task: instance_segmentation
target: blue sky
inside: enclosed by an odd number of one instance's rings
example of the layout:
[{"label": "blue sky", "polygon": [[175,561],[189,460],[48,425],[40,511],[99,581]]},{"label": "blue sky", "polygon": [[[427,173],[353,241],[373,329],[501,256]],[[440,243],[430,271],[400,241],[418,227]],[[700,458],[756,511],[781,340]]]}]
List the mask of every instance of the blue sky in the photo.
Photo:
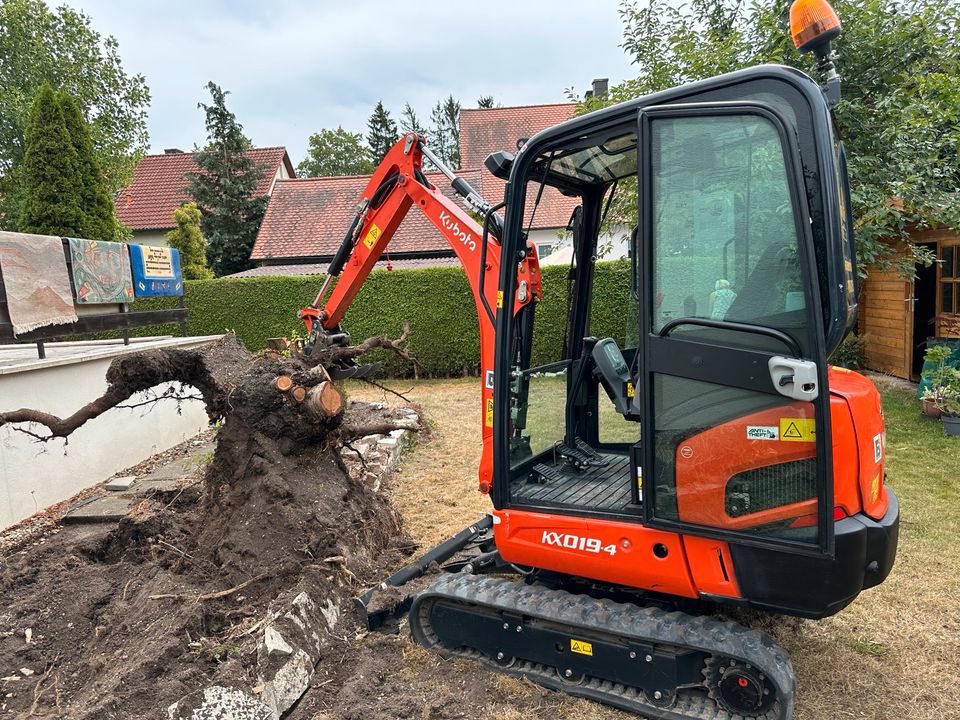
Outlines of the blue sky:
[{"label": "blue sky", "polygon": [[618,14],[618,0],[473,0],[427,0],[423,2],[264,0],[135,0],[64,0],[68,4],[89,14],[97,31],[117,37],[127,72],[144,74],[153,95],[149,123],[151,149],[157,153],[170,146],[187,150],[204,139],[203,115],[196,102],[209,99],[203,86],[211,79],[232,93],[227,102],[257,146],[285,145],[296,163],[302,158],[310,132],[339,125],[363,133],[372,107],[381,98],[395,119],[409,101],[425,125],[436,100],[451,93],[468,107],[481,95],[492,94],[501,105],[564,102],[567,87],[582,93],[594,77],[609,77],[613,84],[633,75],[628,58],[620,48],[622,27]]}]

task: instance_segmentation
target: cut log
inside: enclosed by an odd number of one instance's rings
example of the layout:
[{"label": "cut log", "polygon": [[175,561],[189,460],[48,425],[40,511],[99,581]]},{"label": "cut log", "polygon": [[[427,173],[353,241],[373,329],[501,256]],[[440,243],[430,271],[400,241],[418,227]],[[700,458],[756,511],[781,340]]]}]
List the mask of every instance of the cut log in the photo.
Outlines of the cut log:
[{"label": "cut log", "polygon": [[307,395],[308,389],[302,386],[294,386],[290,392],[291,397],[297,402],[299,403],[303,402]]},{"label": "cut log", "polygon": [[280,375],[274,380],[274,385],[278,391],[283,392],[289,391],[293,386],[293,381],[291,377],[284,375]]},{"label": "cut log", "polygon": [[341,413],[344,405],[342,395],[331,382],[325,381],[313,387],[307,392],[304,405],[308,413],[318,419],[335,417]]}]

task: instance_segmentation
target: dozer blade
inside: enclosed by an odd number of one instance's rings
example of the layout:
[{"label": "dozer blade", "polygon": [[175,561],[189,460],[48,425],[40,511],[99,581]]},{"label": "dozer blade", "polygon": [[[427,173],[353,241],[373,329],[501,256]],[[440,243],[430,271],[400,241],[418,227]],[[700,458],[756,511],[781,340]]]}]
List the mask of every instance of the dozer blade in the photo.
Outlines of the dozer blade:
[{"label": "dozer blade", "polygon": [[[420,588],[414,587],[405,592],[403,586],[438,568],[448,572],[458,572],[466,566],[468,571],[474,572],[495,564],[499,556],[492,548],[492,516],[486,515],[483,519],[469,526],[389,577],[354,600],[355,607],[370,631],[376,629],[390,620],[401,617],[409,610],[414,595]],[[371,604],[375,597],[384,591],[389,591],[388,601]],[[392,593],[387,589],[396,588]]]}]

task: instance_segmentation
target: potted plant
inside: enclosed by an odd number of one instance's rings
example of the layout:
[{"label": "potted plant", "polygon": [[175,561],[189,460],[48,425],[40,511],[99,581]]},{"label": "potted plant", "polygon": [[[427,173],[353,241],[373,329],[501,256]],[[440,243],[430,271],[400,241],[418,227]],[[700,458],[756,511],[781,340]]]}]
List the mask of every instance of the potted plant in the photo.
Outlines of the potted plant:
[{"label": "potted plant", "polygon": [[921,384],[923,389],[921,396],[923,414],[929,417],[938,418],[942,416],[942,412],[938,403],[951,385],[951,381],[957,370],[947,363],[952,353],[952,348],[944,344],[937,344],[927,348],[924,355],[924,369],[921,375]]},{"label": "potted plant", "polygon": [[958,376],[957,389],[948,389],[937,402],[937,407],[941,412],[941,420],[946,435],[951,436],[960,436],[960,372],[958,372]]}]

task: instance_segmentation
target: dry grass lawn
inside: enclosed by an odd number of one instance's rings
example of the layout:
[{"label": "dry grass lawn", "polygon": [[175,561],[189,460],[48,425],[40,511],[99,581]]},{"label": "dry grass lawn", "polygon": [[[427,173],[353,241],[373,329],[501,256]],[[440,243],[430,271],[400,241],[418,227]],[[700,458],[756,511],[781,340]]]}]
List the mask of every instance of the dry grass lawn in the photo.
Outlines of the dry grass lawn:
[{"label": "dry grass lawn", "polygon": [[[899,553],[895,569],[886,583],[861,595],[852,606],[823,622],[771,617],[759,621],[791,654],[799,682],[797,720],[839,720],[849,718],[921,720],[960,720],[960,553],[960,439],[946,439],[938,423],[920,418],[918,402],[897,385],[880,381],[887,423],[889,481],[901,498],[902,516]],[[390,383],[421,405],[433,432],[402,460],[394,480],[394,500],[404,517],[408,532],[427,549],[480,517],[489,508],[489,500],[476,491],[480,432],[479,389],[477,379]],[[605,720],[629,716],[592,703],[559,696],[543,708],[542,717]],[[352,397],[393,402],[397,398],[359,384],[350,389]],[[490,720],[519,720],[519,715],[501,707],[487,709]],[[523,684],[506,677],[495,679],[513,694],[525,692]]]}]

